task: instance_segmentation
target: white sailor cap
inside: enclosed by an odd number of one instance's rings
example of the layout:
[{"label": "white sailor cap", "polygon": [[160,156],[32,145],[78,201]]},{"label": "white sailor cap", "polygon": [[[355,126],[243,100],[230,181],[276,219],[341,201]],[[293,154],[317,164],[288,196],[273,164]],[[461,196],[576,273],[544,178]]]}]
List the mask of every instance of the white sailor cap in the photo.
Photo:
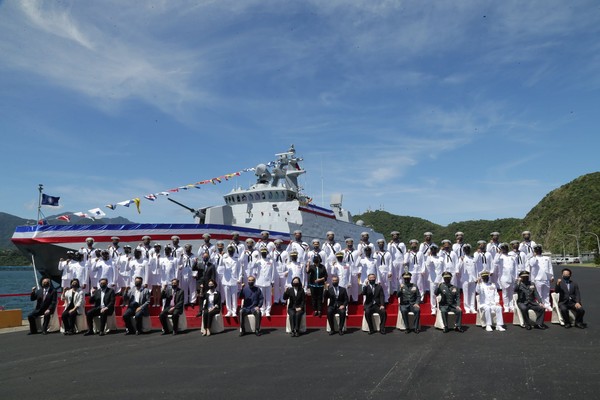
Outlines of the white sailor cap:
[{"label": "white sailor cap", "polygon": [[255,242],[252,238],[248,238],[245,240],[246,244],[255,244]]},{"label": "white sailor cap", "polygon": [[461,231],[459,231],[455,233],[455,236],[464,236],[464,233]]},{"label": "white sailor cap", "polygon": [[513,240],[509,243],[512,245],[516,244],[520,244],[521,243],[517,240]]},{"label": "white sailor cap", "polygon": [[281,244],[284,242],[280,239],[276,239],[275,241],[274,239],[274,244]]},{"label": "white sailor cap", "polygon": [[332,231],[328,231],[326,234],[326,236],[333,235],[334,235],[336,234]]},{"label": "white sailor cap", "polygon": [[131,245],[127,244],[123,246],[125,250],[126,249],[131,249],[132,248]]},{"label": "white sailor cap", "polygon": [[216,242],[216,246],[219,247],[220,247],[224,246],[224,242],[219,240],[219,241]]},{"label": "white sailor cap", "polygon": [[472,246],[471,245],[467,243],[468,244],[465,244],[463,245],[463,249],[468,249],[470,250]]},{"label": "white sailor cap", "polygon": [[451,244],[451,241],[447,239],[445,239],[440,242],[443,244],[447,244],[445,243],[450,244]]},{"label": "white sailor cap", "polygon": [[142,237],[142,240],[151,240],[151,237],[147,235],[146,235]]},{"label": "white sailor cap", "polygon": [[504,248],[508,249],[509,247],[508,243],[503,242],[503,244],[502,242],[499,246],[500,248]]},{"label": "white sailor cap", "polygon": [[365,231],[364,230],[361,234],[361,236],[369,236],[369,233]]},{"label": "white sailor cap", "polygon": [[180,240],[180,237],[176,235],[173,235],[171,238],[171,240]]},{"label": "white sailor cap", "polygon": [[525,234],[531,235],[531,232],[529,231],[524,231],[523,230],[522,235],[527,235]]},{"label": "white sailor cap", "polygon": [[300,230],[296,230],[293,232],[295,236],[297,234],[302,234],[302,231]]},{"label": "white sailor cap", "polygon": [[233,231],[235,232],[232,232],[232,236],[238,236],[241,234],[237,231]]},{"label": "white sailor cap", "polygon": [[94,239],[91,237],[89,237],[84,241],[89,242],[94,242]]},{"label": "white sailor cap", "polygon": [[320,240],[318,239],[313,239],[311,243],[314,244],[320,244]]},{"label": "white sailor cap", "polygon": [[186,249],[190,249],[192,248],[192,244],[188,244],[190,243],[184,245],[185,250]]},{"label": "white sailor cap", "polygon": [[483,244],[487,244],[488,243],[484,240],[481,240],[477,241],[478,246],[479,245]]},{"label": "white sailor cap", "polygon": [[111,239],[112,241],[119,240],[120,242],[120,238],[118,236],[115,236],[111,237]]},{"label": "white sailor cap", "polygon": [[379,239],[375,242],[378,243],[385,243],[385,240],[383,239]]},{"label": "white sailor cap", "polygon": [[346,238],[345,241],[345,243],[353,243],[354,241],[354,239],[352,238]]},{"label": "white sailor cap", "polygon": [[491,231],[490,236],[500,236],[500,233],[496,231],[492,232]]},{"label": "white sailor cap", "polygon": [[425,231],[424,236],[432,236],[434,235],[430,232],[426,232]]},{"label": "white sailor cap", "polygon": [[160,243],[156,242],[158,243],[155,243],[154,242],[153,247],[162,247]]},{"label": "white sailor cap", "polygon": [[414,244],[419,244],[419,241],[415,239],[411,239],[409,242],[409,244],[411,244],[416,243]]},{"label": "white sailor cap", "polygon": [[209,238],[208,239],[212,238],[211,237],[211,235],[207,233],[206,233],[201,236],[205,239]]},{"label": "white sailor cap", "polygon": [[267,231],[263,230],[262,232],[261,230],[261,235],[267,235],[271,234]]},{"label": "white sailor cap", "polygon": [[393,237],[393,235],[399,235],[399,232],[397,231],[393,231],[390,233]]},{"label": "white sailor cap", "polygon": [[429,248],[431,250],[436,250],[436,252],[439,248],[436,244],[432,244]]}]

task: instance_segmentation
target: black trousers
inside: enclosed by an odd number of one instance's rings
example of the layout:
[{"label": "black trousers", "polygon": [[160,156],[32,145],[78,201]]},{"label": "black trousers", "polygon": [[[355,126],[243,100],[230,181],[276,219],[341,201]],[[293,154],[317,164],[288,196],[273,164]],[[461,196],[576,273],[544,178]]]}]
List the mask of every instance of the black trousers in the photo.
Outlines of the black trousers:
[{"label": "black trousers", "polygon": [[533,305],[522,303],[517,303],[518,308],[521,310],[524,320],[526,325],[532,325],[528,312],[531,308],[536,314],[536,325],[542,325],[544,321],[544,314],[545,310],[543,306],[539,305]]},{"label": "black trousers", "polygon": [[454,312],[456,319],[456,326],[459,327],[462,325],[462,310],[456,305],[447,305],[443,306],[440,306],[440,310],[443,322],[445,327],[449,328],[448,323],[448,313],[450,312]]},{"label": "black trousers", "polygon": [[569,310],[572,310],[575,315],[575,324],[579,324],[583,323],[583,316],[585,315],[585,311],[582,306],[579,309],[575,308],[575,302],[571,302],[566,304],[559,304],[559,309],[563,318],[565,324],[571,323],[570,322]]},{"label": "black trousers", "polygon": [[260,309],[252,309],[250,310],[248,309],[243,308],[239,311],[241,312],[240,323],[241,332],[245,334],[245,330],[244,317],[251,314],[254,315],[255,319],[255,329],[256,331],[260,331],[261,321],[262,313],[261,315]]},{"label": "black trousers", "polygon": [[[414,329],[420,329],[420,308],[417,308],[413,305],[407,304],[409,305],[401,305],[400,308],[401,315],[403,319],[405,326],[407,330]],[[414,312],[414,326],[411,328],[409,324],[409,312]]]},{"label": "black trousers", "polygon": [[75,329],[76,320],[78,315],[77,312],[71,313],[72,312],[68,312],[72,310],[65,309],[61,316],[62,321],[65,332],[69,332],[74,333]]},{"label": "black trousers", "polygon": [[[144,315],[142,309],[140,312],[136,312],[136,309],[141,306],[137,302],[133,302],[128,305],[128,309],[124,312],[122,317],[127,329],[130,333],[142,332],[143,326],[143,319]],[[133,317],[135,317],[135,328],[132,321],[132,320]]]},{"label": "black trousers", "polygon": [[208,309],[203,310],[202,316],[204,329],[208,329],[210,330],[211,328],[213,317],[221,312],[219,307],[215,307],[210,311],[208,311]]},{"label": "black trousers", "polygon": [[314,311],[321,313],[322,311],[323,298],[324,288],[323,286],[318,287],[316,286],[310,286],[311,300],[312,306]]},{"label": "black trousers", "polygon": [[373,321],[373,314],[379,314],[380,318],[380,330],[383,331],[385,330],[385,324],[387,315],[385,309],[381,309],[377,304],[372,304],[365,307],[365,318],[367,322],[369,328],[369,332],[375,332]]},{"label": "black trousers", "polygon": [[305,312],[304,310],[298,311],[297,312],[295,308],[288,308],[288,315],[289,317],[290,325],[292,332],[299,332],[300,330],[302,318]]},{"label": "black trousers", "polygon": [[86,312],[86,316],[88,327],[88,332],[93,332],[93,318],[100,315],[100,332],[104,332],[106,326],[107,318],[108,316],[112,315],[114,311],[114,307],[109,307],[103,314],[101,311],[102,307],[96,307],[91,309]]},{"label": "black trousers", "polygon": [[37,333],[37,328],[36,321],[37,317],[42,316],[43,316],[43,320],[42,329],[44,332],[48,330],[48,328],[51,316],[51,312],[47,315],[44,314],[46,310],[34,310],[33,312],[28,315],[28,319],[30,327],[30,332],[33,333]]},{"label": "black trousers", "polygon": [[173,312],[169,312],[170,308],[166,307],[168,308],[163,309],[159,315],[159,319],[161,323],[164,332],[169,333],[168,322],[168,315],[172,316],[173,331],[178,333],[178,324],[179,318],[182,312],[177,309],[174,309]]},{"label": "black trousers", "polygon": [[333,331],[334,330],[335,314],[339,314],[339,329],[341,332],[344,326],[345,326],[346,314],[346,309],[342,310],[339,309],[339,306],[336,307],[335,305],[329,305],[327,311],[327,317],[329,324],[331,330]]}]

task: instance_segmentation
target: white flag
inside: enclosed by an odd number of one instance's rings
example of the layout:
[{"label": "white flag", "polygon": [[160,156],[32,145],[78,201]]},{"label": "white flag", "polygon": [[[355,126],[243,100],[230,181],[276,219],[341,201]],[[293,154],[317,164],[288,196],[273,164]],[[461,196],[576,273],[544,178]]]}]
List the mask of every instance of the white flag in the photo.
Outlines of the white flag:
[{"label": "white flag", "polygon": [[91,209],[87,211],[95,218],[99,218],[100,219],[107,215],[99,208],[94,208],[96,209]]}]

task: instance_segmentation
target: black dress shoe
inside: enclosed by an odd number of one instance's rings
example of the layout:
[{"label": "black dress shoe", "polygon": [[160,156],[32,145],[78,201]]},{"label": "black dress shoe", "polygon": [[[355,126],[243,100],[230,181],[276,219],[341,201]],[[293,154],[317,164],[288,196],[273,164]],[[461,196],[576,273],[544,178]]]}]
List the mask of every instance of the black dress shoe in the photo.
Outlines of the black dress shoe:
[{"label": "black dress shoe", "polygon": [[548,327],[544,322],[542,325],[542,327],[545,329],[549,329],[549,325]]},{"label": "black dress shoe", "polygon": [[532,329],[531,325],[527,325],[525,326],[526,330],[531,330]]},{"label": "black dress shoe", "polygon": [[174,336],[179,334],[179,332],[177,331],[173,331],[172,334]]},{"label": "black dress shoe", "polygon": [[380,330],[380,334],[385,335],[386,333],[385,327],[384,329],[382,329]]},{"label": "black dress shoe", "polygon": [[83,335],[86,336],[90,336],[94,334],[94,332],[92,331],[88,331]]},{"label": "black dress shoe", "polygon": [[404,332],[405,334],[409,334],[410,333],[410,329],[406,329]]},{"label": "black dress shoe", "polygon": [[48,333],[49,332],[45,330],[43,331],[42,332],[43,335],[47,335]]},{"label": "black dress shoe", "polygon": [[335,334],[335,333],[333,330],[329,332],[329,336],[331,336]]},{"label": "black dress shoe", "polygon": [[35,335],[39,333],[37,332],[31,332],[27,333],[27,335]]},{"label": "black dress shoe", "polygon": [[458,332],[463,333],[464,331],[464,329],[460,326],[456,326],[455,329]]},{"label": "black dress shoe", "polygon": [[372,335],[376,332],[374,331],[369,331],[368,334],[370,335]]},{"label": "black dress shoe", "polygon": [[418,329],[414,329],[414,333],[417,334],[421,333],[419,332],[421,331],[417,328]]},{"label": "black dress shoe", "polygon": [[255,331],[255,333],[256,336],[261,336],[262,334],[263,333],[259,330]]},{"label": "black dress shoe", "polygon": [[104,333],[103,331],[99,333],[99,336],[105,336],[105,331]]},{"label": "black dress shoe", "polygon": [[568,329],[572,327],[570,323],[568,323],[564,325],[564,328]]},{"label": "black dress shoe", "polygon": [[241,337],[245,335],[245,332],[240,332],[239,335],[239,337]]},{"label": "black dress shoe", "polygon": [[582,323],[578,323],[575,325],[577,328],[584,329],[586,328],[586,324]]},{"label": "black dress shoe", "polygon": [[450,331],[448,327],[444,327],[443,332],[444,333],[448,333]]},{"label": "black dress shoe", "polygon": [[171,334],[169,333],[171,332],[165,331],[161,333],[162,336],[167,335]]},{"label": "black dress shoe", "polygon": [[544,330],[545,328],[544,329],[543,325],[537,325],[536,324],[535,329]]},{"label": "black dress shoe", "polygon": [[343,336],[344,335],[344,331],[342,330],[340,330],[339,333],[340,336]]},{"label": "black dress shoe", "polygon": [[126,331],[124,335],[126,336],[130,335],[134,335],[134,333],[132,332]]}]

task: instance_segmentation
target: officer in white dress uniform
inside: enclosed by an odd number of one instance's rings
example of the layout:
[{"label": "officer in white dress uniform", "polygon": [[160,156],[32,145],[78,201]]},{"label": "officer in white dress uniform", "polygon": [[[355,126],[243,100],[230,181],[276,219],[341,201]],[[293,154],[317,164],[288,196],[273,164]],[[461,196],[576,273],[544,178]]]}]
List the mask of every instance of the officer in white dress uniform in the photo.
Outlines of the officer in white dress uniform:
[{"label": "officer in white dress uniform", "polygon": [[[370,237],[368,232],[365,231],[361,233],[361,238],[358,244],[357,249],[361,257],[365,254],[364,250],[367,246],[371,248],[371,254],[374,254],[375,250],[375,248],[374,244],[369,241],[369,237]],[[365,277],[365,281],[367,280]]]},{"label": "officer in white dress uniform", "polygon": [[532,257],[534,256],[534,248],[537,244],[535,242],[531,240],[531,232],[529,231],[523,231],[522,234],[523,240],[520,244],[519,249],[525,255],[525,259],[528,260]]},{"label": "officer in white dress uniform", "polygon": [[269,254],[268,247],[265,245],[260,248],[260,256],[255,265],[256,277],[256,285],[262,292],[264,301],[260,309],[262,314],[269,318],[272,305],[272,287],[275,277],[275,267],[272,259]]},{"label": "officer in white dress uniform", "polygon": [[377,239],[377,249],[374,257],[376,261],[379,278],[379,282],[383,289],[385,302],[387,303],[390,297],[390,289],[392,277],[393,276],[392,269],[392,258],[390,253],[386,249],[386,243],[384,239]]},{"label": "officer in white dress uniform", "polygon": [[100,279],[106,278],[107,280],[108,287],[114,290],[115,288],[115,269],[112,260],[109,256],[109,250],[101,250],[101,258],[95,260],[92,265],[92,273],[94,274],[95,280],[92,285],[96,286]]},{"label": "officer in white dress uniform", "polygon": [[227,309],[226,317],[237,317],[238,289],[238,285],[242,284],[243,275],[240,263],[240,260],[236,260],[233,256],[235,253],[235,246],[230,245],[227,249],[227,254],[223,259],[222,264],[216,269],[221,279],[221,284],[224,288],[225,296],[225,302]]},{"label": "officer in white dress uniform", "polygon": [[475,300],[476,287],[480,271],[477,270],[476,264],[474,258],[471,253],[471,244],[464,244],[461,249],[464,255],[459,258],[458,268],[461,275],[463,295],[463,302],[465,313],[476,313]]},{"label": "officer in white dress uniform", "polygon": [[[127,268],[129,275],[127,279],[127,287],[133,287],[135,277],[142,277],[143,282],[148,282],[149,278],[149,273],[148,262],[143,258],[142,253],[142,249],[136,248],[133,253],[134,255],[133,259],[130,259]],[[148,287],[148,283],[144,283],[144,287]]]},{"label": "officer in white dress uniform", "polygon": [[377,266],[377,261],[372,256],[372,250],[370,246],[365,246],[363,249],[363,254],[360,259],[359,263],[360,277],[360,281],[362,285],[368,284],[368,275],[375,275],[377,282],[379,279],[379,274]]},{"label": "officer in white dress uniform", "polygon": [[432,240],[433,234],[430,232],[425,232],[424,235],[424,241],[420,244],[419,248],[419,252],[421,252],[426,258],[429,254],[429,250],[431,246],[435,244]]},{"label": "officer in white dress uniform", "polygon": [[495,267],[497,278],[497,284],[502,291],[502,296],[504,307],[504,312],[514,311],[513,296],[515,283],[518,276],[515,259],[508,254],[508,244],[502,242],[499,247],[500,251],[495,258]]},{"label": "officer in white dress uniform", "polygon": [[458,259],[464,255],[463,249],[462,249],[465,243],[464,242],[464,233],[461,231],[459,231],[455,233],[455,242],[452,246],[452,251],[456,254]]},{"label": "officer in white dress uniform", "polygon": [[402,273],[404,272],[403,267],[405,255],[407,253],[407,249],[404,243],[400,239],[400,235],[398,231],[391,231],[391,241],[388,243],[387,250],[390,254],[391,258],[392,275],[390,288],[390,292],[393,293],[397,292],[399,288]]},{"label": "officer in white dress uniform", "polygon": [[425,262],[423,254],[418,251],[419,243],[417,239],[412,239],[409,241],[410,249],[405,255],[403,263],[403,268],[404,272],[410,272],[411,276],[411,282],[418,288],[421,298],[420,300],[422,303],[425,292],[425,284],[428,280],[427,272],[425,269]]},{"label": "officer in white dress uniform", "polygon": [[430,292],[431,314],[435,315],[437,308],[437,300],[435,294],[436,289],[443,280],[442,275],[446,268],[445,263],[445,257],[438,255],[438,247],[436,244],[432,244],[428,249],[429,254],[425,259],[425,266],[428,276],[427,280]]},{"label": "officer in white dress uniform", "polygon": [[[160,284],[162,288],[165,285],[169,285],[173,279],[177,279],[178,265],[178,258],[174,254],[175,250],[169,245],[164,248],[165,256],[160,259]],[[180,247],[182,250],[184,248]]]},{"label": "officer in white dress uniform", "polygon": [[196,304],[197,298],[197,284],[194,275],[194,268],[197,263],[197,257],[193,253],[191,244],[184,244],[184,252],[179,260],[178,271],[178,278],[180,282],[179,286],[184,293],[184,304]]},{"label": "officer in white dress uniform", "polygon": [[73,260],[75,252],[73,251],[67,251],[66,255],[66,259],[60,258],[58,265],[58,271],[62,271],[61,278],[61,286],[63,289],[63,293],[70,288],[71,283],[71,279],[70,265]]},{"label": "officer in white dress uniform", "polygon": [[527,261],[523,253],[519,249],[520,243],[517,239],[510,242],[512,249],[508,254],[515,259],[516,266],[517,272],[517,278],[520,271],[528,270]]},{"label": "officer in white dress uniform", "polygon": [[78,279],[79,282],[84,282],[81,287],[83,293],[89,293],[89,286],[87,286],[89,269],[86,266],[83,261],[83,254],[79,252],[75,252],[73,260],[69,266],[71,279]]},{"label": "officer in white dress uniform", "polygon": [[479,307],[483,312],[483,324],[487,332],[493,332],[492,325],[493,320],[492,313],[496,312],[496,330],[500,332],[505,331],[502,311],[502,307],[500,304],[500,299],[496,285],[489,281],[490,275],[488,271],[481,271],[481,278],[477,286],[476,290],[479,295]]},{"label": "officer in white dress uniform", "polygon": [[553,269],[550,257],[542,255],[542,246],[538,244],[533,247],[534,256],[530,257],[528,262],[531,278],[543,302],[543,305],[546,311],[551,311],[551,306],[549,296],[550,290],[550,286],[554,281]]},{"label": "officer in white dress uniform", "polygon": [[451,283],[459,288],[461,285],[461,278],[458,267],[458,258],[452,250],[452,245],[451,240],[445,239],[441,242],[442,244],[442,248],[439,253],[439,255],[444,257],[445,267],[444,272],[448,272],[452,273],[452,279]]},{"label": "officer in white dress uniform", "polygon": [[349,290],[351,286],[351,279],[353,267],[349,262],[344,262],[344,254],[342,251],[338,251],[335,256],[335,261],[333,261],[331,269],[331,273],[339,278],[339,286],[345,288]]},{"label": "officer in white dress uniform", "polygon": [[285,273],[286,279],[286,288],[292,287],[292,280],[297,277],[300,279],[301,285],[304,288],[306,288],[306,281],[307,283],[305,268],[305,264],[298,262],[298,254],[295,250],[288,254],[290,258],[287,264],[287,272]]},{"label": "officer in white dress uniform", "polygon": [[286,286],[287,277],[286,277],[288,257],[287,252],[283,250],[282,246],[283,242],[281,239],[277,239],[273,242],[275,247],[271,255],[275,268],[275,272],[273,288],[273,298],[274,303],[284,303],[283,296]]},{"label": "officer in white dress uniform", "polygon": [[333,263],[336,259],[336,253],[341,251],[341,245],[335,241],[335,233],[332,231],[328,231],[326,234],[326,239],[323,244],[322,249],[325,253],[326,256],[323,261],[325,265]]},{"label": "officer in white dress uniform", "polygon": [[344,255],[343,262],[349,265],[351,270],[350,283],[350,287],[348,293],[351,299],[351,302],[357,302],[359,293],[359,284],[360,270],[359,266],[360,256],[358,251],[354,249],[353,242],[355,241],[351,238],[345,239],[346,247],[343,251]]},{"label": "officer in white dress uniform", "polygon": [[286,250],[290,255],[292,251],[297,252],[297,261],[303,265],[305,265],[308,260],[307,254],[309,250],[309,245],[305,242],[302,241],[302,233],[299,229],[294,232],[294,240],[290,242]]},{"label": "officer in white dress uniform", "polygon": [[123,294],[125,289],[130,285],[130,275],[129,264],[132,257],[132,249],[130,245],[124,245],[123,248],[123,253],[119,256],[115,262],[116,285],[120,290]]}]

